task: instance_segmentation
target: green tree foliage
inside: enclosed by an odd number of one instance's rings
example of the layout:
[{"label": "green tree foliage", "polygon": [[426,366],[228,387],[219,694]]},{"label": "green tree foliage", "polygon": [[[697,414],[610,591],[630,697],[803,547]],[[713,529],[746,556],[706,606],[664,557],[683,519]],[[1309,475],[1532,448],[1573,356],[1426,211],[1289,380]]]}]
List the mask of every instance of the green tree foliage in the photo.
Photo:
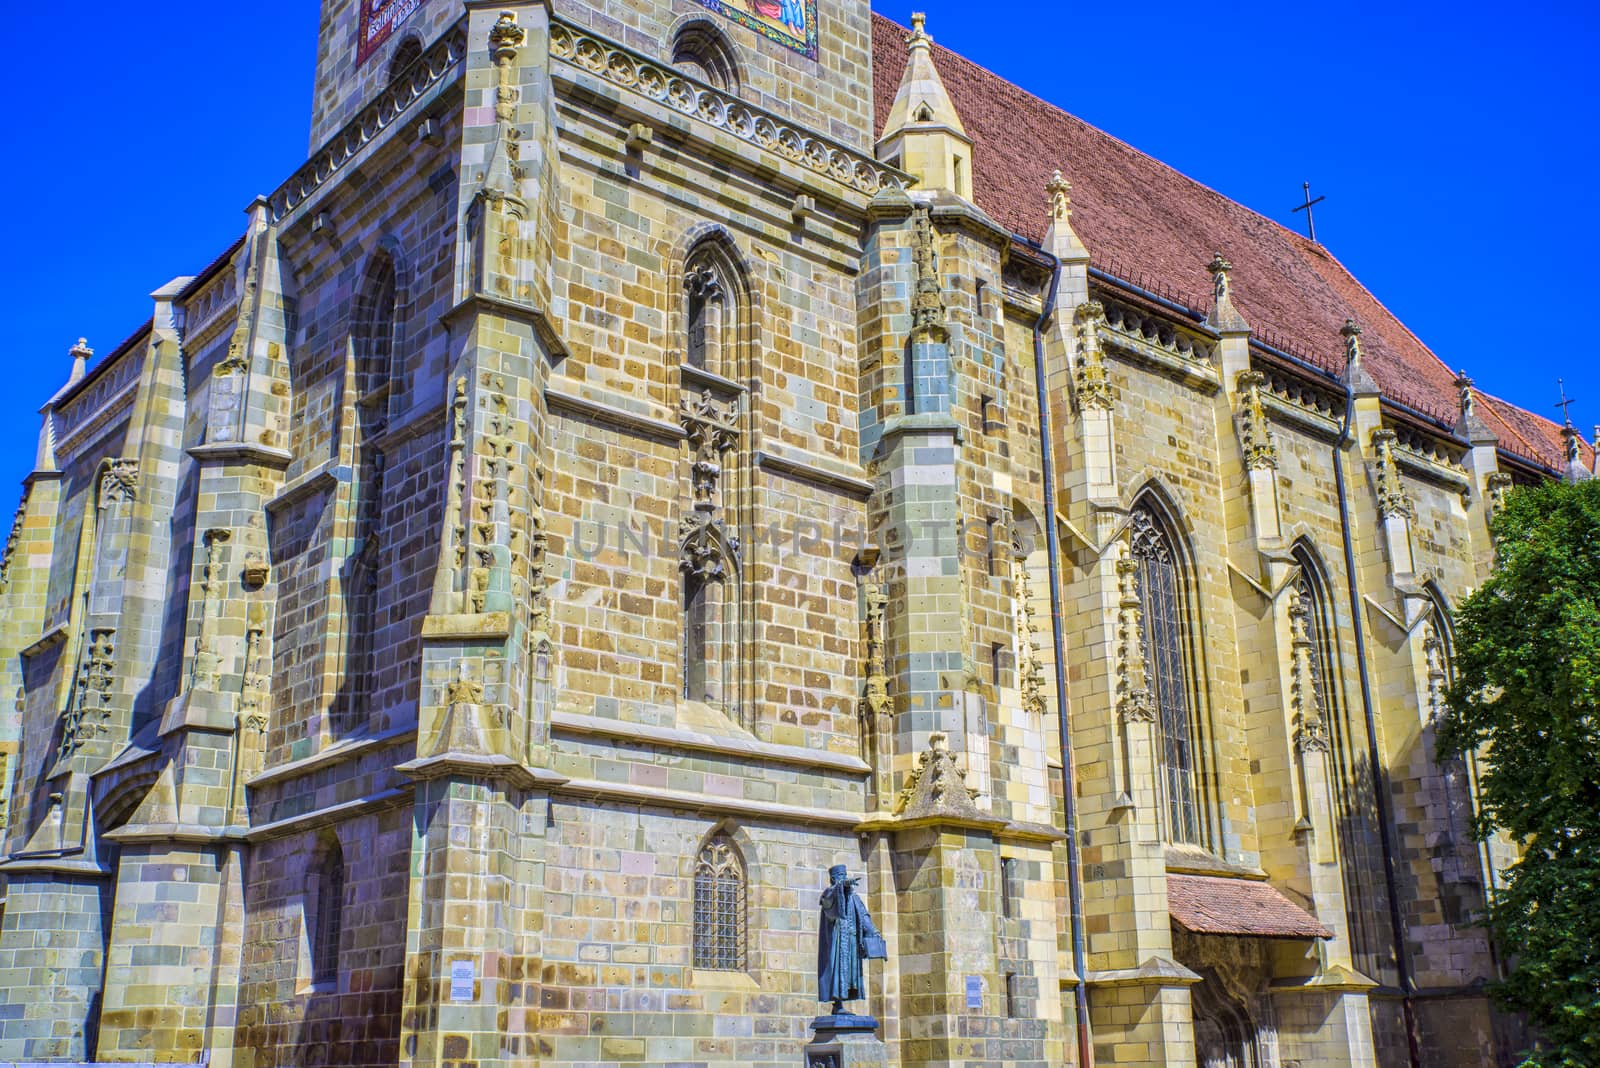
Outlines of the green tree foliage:
[{"label": "green tree foliage", "polygon": [[1508,975],[1494,992],[1505,1007],[1526,1013],[1542,1042],[1526,1064],[1566,1068],[1600,1066],[1600,480],[1571,485],[1555,483],[1515,490],[1493,522],[1500,556],[1490,579],[1461,605],[1455,619],[1457,677],[1447,696],[1451,710],[1439,733],[1439,757],[1475,751],[1481,756],[1479,836],[1503,828],[1523,850],[1491,904],[1489,921],[1509,965]]}]

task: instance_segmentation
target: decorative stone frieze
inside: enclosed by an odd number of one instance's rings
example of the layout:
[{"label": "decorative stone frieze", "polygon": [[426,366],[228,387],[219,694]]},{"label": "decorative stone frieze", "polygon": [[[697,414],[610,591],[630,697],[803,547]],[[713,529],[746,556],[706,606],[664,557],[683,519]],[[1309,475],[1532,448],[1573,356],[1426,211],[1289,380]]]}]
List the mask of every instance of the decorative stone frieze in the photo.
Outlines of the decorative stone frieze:
[{"label": "decorative stone frieze", "polygon": [[884,187],[901,188],[904,180],[899,172],[829,140],[789,125],[777,116],[743,102],[735,96],[698,83],[635,52],[592,35],[574,25],[557,21],[551,25],[550,44],[552,58],[592,76],[726,131],[737,139],[871,196]]}]

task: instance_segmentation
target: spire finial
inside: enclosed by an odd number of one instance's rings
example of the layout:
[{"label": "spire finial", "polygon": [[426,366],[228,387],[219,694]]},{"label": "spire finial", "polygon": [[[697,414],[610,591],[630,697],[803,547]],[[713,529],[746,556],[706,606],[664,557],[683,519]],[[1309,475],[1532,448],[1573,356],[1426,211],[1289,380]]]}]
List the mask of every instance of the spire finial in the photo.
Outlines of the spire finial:
[{"label": "spire finial", "polygon": [[1458,372],[1453,384],[1458,388],[1460,414],[1463,420],[1472,418],[1474,414],[1475,400],[1473,390],[1474,383],[1464,369]]},{"label": "spire finial", "polygon": [[1358,365],[1362,357],[1362,350],[1360,340],[1362,329],[1352,318],[1347,318],[1340,332],[1345,340],[1345,354],[1347,364]]},{"label": "spire finial", "polygon": [[913,12],[911,17],[912,29],[912,34],[907,43],[915,46],[921,44],[931,44],[932,40],[925,30],[926,12]]},{"label": "spire finial", "polygon": [[94,354],[94,350],[89,347],[86,338],[80,337],[77,342],[68,352],[73,361],[68,381],[69,385],[78,381],[85,376],[88,361]]},{"label": "spire finial", "polygon": [[1214,297],[1216,304],[1220,306],[1226,301],[1231,300],[1229,273],[1233,266],[1218,250],[1208,265],[1207,270],[1212,274],[1214,281]]},{"label": "spire finial", "polygon": [[1049,195],[1052,218],[1057,221],[1065,222],[1070,217],[1071,211],[1070,193],[1071,185],[1060,169],[1056,167],[1046,187]]}]

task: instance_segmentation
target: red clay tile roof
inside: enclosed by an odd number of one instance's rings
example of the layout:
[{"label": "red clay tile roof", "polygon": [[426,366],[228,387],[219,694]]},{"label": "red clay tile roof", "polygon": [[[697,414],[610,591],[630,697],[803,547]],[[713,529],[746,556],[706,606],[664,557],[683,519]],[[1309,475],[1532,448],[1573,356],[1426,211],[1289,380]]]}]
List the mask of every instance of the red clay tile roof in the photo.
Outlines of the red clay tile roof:
[{"label": "red clay tile roof", "polygon": [[1174,920],[1190,932],[1202,934],[1225,934],[1261,937],[1332,938],[1332,932],[1309,913],[1291,901],[1269,883],[1246,879],[1169,873],[1167,877],[1169,913]]},{"label": "red clay tile roof", "polygon": [[[1094,265],[1119,278],[1159,290],[1198,311],[1209,308],[1211,280],[1205,266],[1217,250],[1233,263],[1234,301],[1262,341],[1303,353],[1330,370],[1342,368],[1342,342],[1338,332],[1347,317],[1361,323],[1368,368],[1388,397],[1453,423],[1457,410],[1456,375],[1320,245],[1227,198],[937,44],[933,55],[942,79],[974,145],[972,167],[976,203],[996,221],[1029,238],[1040,240],[1048,223],[1046,184],[1057,166],[1072,183],[1073,227],[1090,251]],[[1565,467],[1561,429],[1551,421],[1501,402],[1479,405],[1485,420],[1511,451],[1530,454],[1552,468]],[[881,15],[873,14],[875,120],[881,130],[905,68],[907,30]],[[1592,465],[1593,450],[1583,447],[1585,465]]]}]

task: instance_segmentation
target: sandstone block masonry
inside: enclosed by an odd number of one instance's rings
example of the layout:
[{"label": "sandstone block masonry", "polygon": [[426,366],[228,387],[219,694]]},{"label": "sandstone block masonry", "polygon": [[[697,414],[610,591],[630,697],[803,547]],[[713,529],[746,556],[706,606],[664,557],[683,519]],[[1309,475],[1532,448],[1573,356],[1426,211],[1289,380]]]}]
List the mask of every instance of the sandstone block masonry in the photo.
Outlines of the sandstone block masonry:
[{"label": "sandstone block masonry", "polygon": [[1457,380],[1339,268],[1277,273],[1306,243],[935,46],[918,16],[909,34],[857,2],[746,5],[680,0],[580,3],[326,0],[307,164],[248,210],[245,232],[209,266],[155,290],[150,321],[112,351],[73,348],[66,385],[44,404],[39,449],[0,566],[0,670],[16,711],[0,719],[6,901],[0,932],[0,1060],[238,1065],[798,1065],[812,1032],[817,899],[830,865],[850,866],[889,945],[864,1000],[895,1065],[1503,1064],[1515,1041],[1480,993],[1495,961],[1474,920],[1510,851],[1471,845],[1472,769],[1434,764],[1431,729],[1450,668],[1449,607],[1491,564],[1487,516],[1515,483],[1591,472],[1590,445]]}]

